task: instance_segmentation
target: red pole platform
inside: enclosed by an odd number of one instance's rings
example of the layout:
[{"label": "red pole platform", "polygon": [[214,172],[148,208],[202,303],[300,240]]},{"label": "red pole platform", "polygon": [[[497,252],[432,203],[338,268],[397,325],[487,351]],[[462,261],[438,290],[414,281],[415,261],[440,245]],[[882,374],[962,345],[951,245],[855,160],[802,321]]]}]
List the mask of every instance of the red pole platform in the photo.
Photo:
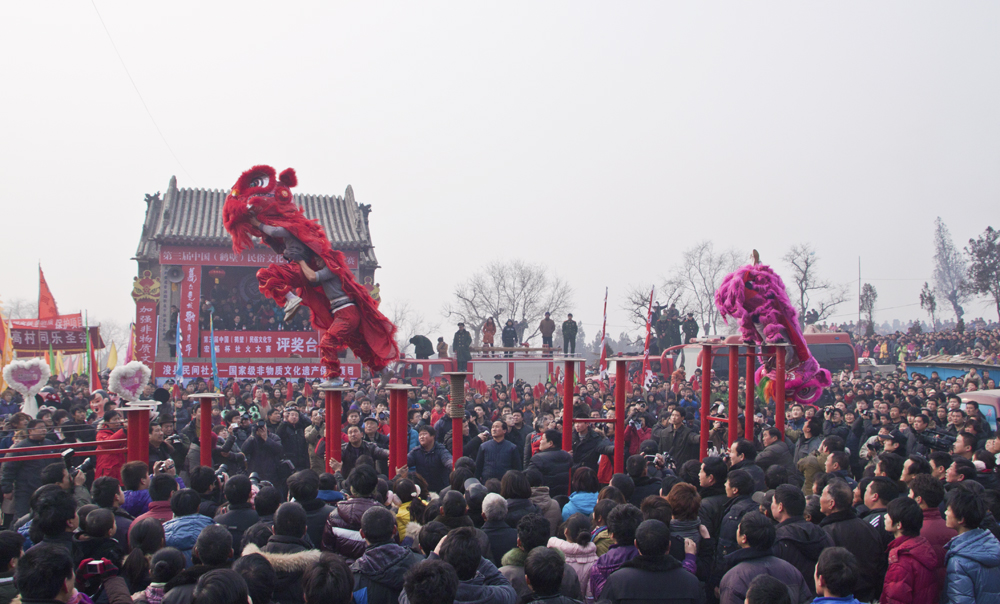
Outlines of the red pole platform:
[{"label": "red pole platform", "polygon": [[125,405],[118,409],[127,414],[128,421],[127,432],[127,461],[142,461],[148,464],[149,451],[148,444],[149,417],[150,411],[149,407],[132,407]]},{"label": "red pole platform", "polygon": [[728,444],[731,446],[738,438],[738,419],[739,411],[738,406],[739,380],[738,355],[739,351],[737,345],[729,345],[729,402],[728,425]]},{"label": "red pole platform", "polygon": [[713,362],[712,344],[704,344],[701,357],[702,378],[701,411],[700,421],[701,425],[700,440],[700,459],[704,459],[707,455],[708,444],[709,440],[710,423],[709,419],[710,411],[711,385],[711,370]]},{"label": "red pole platform", "polygon": [[341,461],[341,443],[340,432],[342,428],[342,398],[343,388],[333,388],[331,389],[323,389],[324,395],[324,437],[325,449],[324,454],[326,471],[329,471],[331,460]]},{"label": "red pole platform", "polygon": [[200,457],[199,464],[205,466],[212,467],[212,402],[216,399],[222,398],[223,394],[213,393],[198,393],[191,395],[191,398],[200,401],[200,423],[199,436]]},{"label": "red pole platform", "polygon": [[755,390],[754,386],[755,360],[755,346],[748,344],[746,348],[745,389],[745,439],[751,442],[754,442],[755,414]]},{"label": "red pole platform", "polygon": [[785,362],[785,352],[783,347],[775,347],[776,363],[776,372],[775,397],[776,401],[775,412],[775,424],[784,439],[785,433],[785,381],[786,377]]},{"label": "red pole platform", "polygon": [[615,406],[615,431],[614,454],[614,469],[615,473],[624,473],[624,423],[626,412],[626,393],[627,371],[627,361],[619,360],[616,365]]},{"label": "red pole platform", "polygon": [[465,380],[467,376],[472,375],[471,372],[443,372],[442,375],[448,376],[450,380],[450,390],[448,412],[452,420],[453,456],[453,466],[463,454],[463,423],[465,416]]},{"label": "red pole platform", "polygon": [[[407,404],[409,391],[417,388],[414,386],[399,384],[386,385],[386,389],[390,391],[390,465],[390,478],[394,478],[398,469],[407,465],[408,447]],[[459,424],[459,435],[461,435],[461,424]],[[464,405],[463,407],[463,420],[464,418]]]}]

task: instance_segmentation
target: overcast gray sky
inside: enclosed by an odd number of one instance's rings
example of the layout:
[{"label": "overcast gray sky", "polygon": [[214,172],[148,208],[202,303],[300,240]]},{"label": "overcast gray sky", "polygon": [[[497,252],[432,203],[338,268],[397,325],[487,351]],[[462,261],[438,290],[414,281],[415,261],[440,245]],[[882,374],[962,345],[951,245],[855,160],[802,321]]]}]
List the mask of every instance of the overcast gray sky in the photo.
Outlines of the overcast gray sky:
[{"label": "overcast gray sky", "polygon": [[[37,297],[36,264],[40,261],[61,310],[128,322],[135,316],[130,291],[147,192],[164,191],[172,174],[181,187],[228,189],[243,170],[259,162],[299,171],[299,192],[339,194],[351,183],[360,202],[373,204],[371,223],[384,301],[405,300],[435,322],[454,285],[491,259],[520,257],[545,264],[575,287],[575,314],[592,338],[599,324],[604,286],[610,287],[609,331],[616,333],[628,323],[619,308],[627,284],[660,279],[688,246],[708,237],[719,247],[756,248],[786,276],[779,259],[793,243],[812,242],[821,258],[822,274],[838,282],[856,280],[858,256],[881,297],[876,319],[922,317],[916,302],[921,283],[931,278],[933,219],[942,215],[960,246],[996,220],[1000,175],[1000,8],[997,2],[453,2],[95,2],[171,153],[149,119],[90,2],[5,2],[0,5],[0,76],[3,82],[0,142],[3,265],[0,292],[3,300]],[[991,317],[990,306],[975,304],[969,315]],[[857,302],[851,299],[837,314],[853,316]]]}]

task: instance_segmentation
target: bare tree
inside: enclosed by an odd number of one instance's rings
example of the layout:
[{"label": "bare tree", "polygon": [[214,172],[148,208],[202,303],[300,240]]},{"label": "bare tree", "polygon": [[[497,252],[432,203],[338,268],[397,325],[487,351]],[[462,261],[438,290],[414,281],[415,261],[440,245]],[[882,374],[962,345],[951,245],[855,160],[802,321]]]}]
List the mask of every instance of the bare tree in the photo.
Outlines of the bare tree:
[{"label": "bare tree", "polygon": [[[796,244],[783,256],[783,260],[792,267],[792,280],[798,293],[796,297],[800,327],[805,327],[808,313],[810,323],[816,323],[829,317],[837,306],[846,301],[849,297],[846,285],[835,285],[818,277],[816,268],[819,258],[809,243]],[[826,293],[827,297],[813,306],[811,292]]]},{"label": "bare tree", "polygon": [[538,334],[538,323],[547,311],[557,316],[571,310],[573,291],[569,284],[558,277],[550,275],[546,267],[518,259],[508,261],[492,261],[466,281],[455,287],[453,302],[445,306],[442,313],[449,319],[456,322],[464,322],[472,334],[476,345],[481,341],[481,331],[487,319],[492,317],[499,328],[509,319],[526,326],[522,340],[526,342]]},{"label": "bare tree", "polygon": [[[621,308],[628,312],[628,320],[638,328],[645,329],[650,299],[651,284],[642,283],[629,285],[626,291],[625,299]],[[654,308],[658,304],[662,307],[667,307],[671,304],[676,304],[682,314],[688,311],[688,306],[684,298],[685,290],[682,284],[677,278],[664,279],[661,284],[656,287],[654,299]]]},{"label": "bare tree", "polygon": [[412,308],[408,300],[403,300],[395,300],[386,308],[386,315],[397,327],[396,339],[400,349],[401,353],[406,353],[412,346],[410,339],[417,335],[425,335],[433,342],[437,339],[433,336],[440,328],[440,324],[427,321],[423,315]]},{"label": "bare tree", "polygon": [[28,300],[21,298],[15,298],[4,304],[4,314],[7,319],[33,319],[37,318],[37,300]]},{"label": "bare tree", "polygon": [[968,274],[968,279],[970,290],[977,294],[990,296],[994,301],[999,317],[1000,315],[1000,231],[995,230],[991,227],[988,227],[978,239],[970,239],[969,244],[965,249],[970,259]]},{"label": "bare tree", "polygon": [[684,252],[681,264],[675,268],[671,278],[676,282],[683,292],[682,296],[689,312],[693,312],[698,315],[700,324],[707,325],[712,333],[717,333],[720,316],[714,302],[714,296],[724,277],[738,268],[744,255],[732,248],[716,253],[712,242],[707,240],[699,243]]},{"label": "bare tree", "polygon": [[934,272],[935,288],[951,305],[956,317],[956,321],[961,320],[964,314],[963,304],[971,299],[965,260],[952,241],[950,231],[939,216],[935,222],[935,233],[934,238],[935,250],[934,261],[935,265]]},{"label": "bare tree", "polygon": [[930,288],[929,284],[925,282],[919,296],[920,304],[921,308],[929,313],[931,321],[931,331],[935,330],[937,325],[936,318],[937,302],[934,290]]},{"label": "bare tree", "polygon": [[870,335],[874,334],[874,314],[875,306],[878,296],[876,288],[869,283],[865,283],[862,288],[859,301],[860,309],[867,320],[866,335]]}]

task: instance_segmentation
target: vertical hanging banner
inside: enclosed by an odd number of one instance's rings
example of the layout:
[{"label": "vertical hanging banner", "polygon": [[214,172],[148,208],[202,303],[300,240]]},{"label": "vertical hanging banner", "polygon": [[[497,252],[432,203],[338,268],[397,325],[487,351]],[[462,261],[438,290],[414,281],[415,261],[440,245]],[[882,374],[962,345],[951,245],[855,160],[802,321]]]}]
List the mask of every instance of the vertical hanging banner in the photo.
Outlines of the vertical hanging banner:
[{"label": "vertical hanging banner", "polygon": [[141,277],[134,277],[132,296],[136,304],[136,315],[133,333],[134,346],[131,355],[127,355],[127,361],[137,360],[152,368],[156,352],[157,322],[157,305],[160,293],[160,283],[158,279],[153,278],[151,271],[145,269]]},{"label": "vertical hanging banner", "polygon": [[179,309],[178,323],[183,337],[183,342],[178,341],[178,351],[183,346],[183,356],[192,359],[199,356],[199,318],[201,286],[200,281],[202,268],[198,266],[183,266],[183,272],[184,276],[181,282],[181,305]]}]

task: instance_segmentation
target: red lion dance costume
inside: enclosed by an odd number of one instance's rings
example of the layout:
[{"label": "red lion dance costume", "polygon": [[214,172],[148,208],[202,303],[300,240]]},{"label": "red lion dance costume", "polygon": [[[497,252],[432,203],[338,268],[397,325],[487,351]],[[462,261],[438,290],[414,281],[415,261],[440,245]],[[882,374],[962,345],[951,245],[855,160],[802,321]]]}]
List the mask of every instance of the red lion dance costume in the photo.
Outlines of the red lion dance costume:
[{"label": "red lion dance costume", "polygon": [[[236,254],[253,247],[253,237],[258,237],[280,254],[285,250],[284,239],[267,236],[262,230],[263,226],[280,227],[304,244],[314,254],[308,264],[314,271],[323,269],[321,262],[337,277],[348,303],[333,310],[327,295],[319,284],[310,282],[296,263],[273,264],[259,270],[257,274],[260,292],[280,305],[285,304],[287,294],[298,294],[310,311],[313,328],[324,332],[320,342],[321,361],[328,381],[341,377],[338,352],[349,346],[361,361],[374,373],[384,370],[390,362],[399,357],[399,348],[395,341],[396,326],[380,313],[367,290],[356,281],[352,272],[346,268],[345,258],[341,252],[334,250],[317,220],[308,219],[300,208],[293,203],[289,188],[298,185],[294,170],[286,168],[277,179],[274,168],[260,164],[243,173],[227,196],[223,210],[223,223],[233,240],[233,249]],[[254,219],[262,224],[261,229],[254,225]]]}]

